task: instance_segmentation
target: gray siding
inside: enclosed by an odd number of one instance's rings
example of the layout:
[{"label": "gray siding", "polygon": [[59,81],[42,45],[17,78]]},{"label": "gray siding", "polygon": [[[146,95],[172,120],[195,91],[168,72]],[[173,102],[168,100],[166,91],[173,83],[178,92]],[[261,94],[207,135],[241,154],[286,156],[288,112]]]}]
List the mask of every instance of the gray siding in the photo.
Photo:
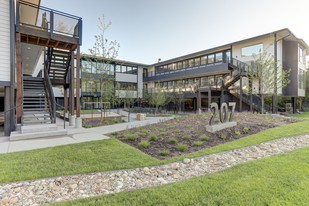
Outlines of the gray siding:
[{"label": "gray siding", "polygon": [[288,41],[284,40],[283,43],[283,68],[286,69],[290,69],[290,77],[289,75],[290,82],[287,87],[283,89],[283,95],[286,96],[298,96],[298,43],[293,41]]}]

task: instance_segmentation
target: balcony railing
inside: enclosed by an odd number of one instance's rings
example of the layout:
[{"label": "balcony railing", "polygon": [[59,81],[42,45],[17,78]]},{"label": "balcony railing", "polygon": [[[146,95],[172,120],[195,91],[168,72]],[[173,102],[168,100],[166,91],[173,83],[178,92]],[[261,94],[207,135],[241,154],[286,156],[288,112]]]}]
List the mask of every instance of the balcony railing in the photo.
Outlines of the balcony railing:
[{"label": "balcony railing", "polygon": [[82,43],[82,18],[68,14],[41,6],[22,1],[17,1],[16,8],[17,8],[16,17],[16,31],[19,32],[21,26],[39,30],[42,31],[42,30],[50,33],[50,37],[52,38],[52,35],[55,34],[61,35],[78,39],[78,44],[81,45]]}]

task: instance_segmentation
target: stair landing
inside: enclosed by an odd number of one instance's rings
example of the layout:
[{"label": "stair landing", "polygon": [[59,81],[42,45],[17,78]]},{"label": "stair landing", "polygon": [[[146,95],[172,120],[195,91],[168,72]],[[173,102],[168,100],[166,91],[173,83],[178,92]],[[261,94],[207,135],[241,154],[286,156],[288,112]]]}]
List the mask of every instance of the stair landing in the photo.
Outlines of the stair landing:
[{"label": "stair landing", "polygon": [[68,134],[67,130],[63,129],[58,129],[57,125],[55,124],[46,124],[42,125],[31,125],[21,126],[19,131],[11,132],[10,139],[11,141],[18,140],[32,139],[37,138],[55,136],[63,136]]}]

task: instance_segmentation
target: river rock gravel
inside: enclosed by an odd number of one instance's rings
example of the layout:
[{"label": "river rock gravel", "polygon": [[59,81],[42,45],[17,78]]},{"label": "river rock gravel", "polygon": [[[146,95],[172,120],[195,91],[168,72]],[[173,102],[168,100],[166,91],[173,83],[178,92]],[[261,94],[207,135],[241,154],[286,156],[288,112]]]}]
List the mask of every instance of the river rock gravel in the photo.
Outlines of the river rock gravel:
[{"label": "river rock gravel", "polygon": [[29,206],[41,205],[54,202],[71,200],[99,195],[103,195],[138,189],[158,186],[175,182],[223,170],[235,165],[269,156],[285,153],[293,150],[309,146],[309,135],[304,135],[300,136],[284,138],[247,147],[190,159],[187,158],[182,161],[172,163],[158,166],[139,168],[124,170],[74,175],[10,183],[0,184],[0,205]]}]

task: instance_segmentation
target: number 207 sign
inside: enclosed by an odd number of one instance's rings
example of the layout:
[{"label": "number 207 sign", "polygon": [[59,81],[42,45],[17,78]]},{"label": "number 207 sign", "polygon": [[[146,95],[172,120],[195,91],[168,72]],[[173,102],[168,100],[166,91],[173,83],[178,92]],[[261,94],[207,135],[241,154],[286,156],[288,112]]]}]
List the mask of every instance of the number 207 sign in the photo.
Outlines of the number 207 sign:
[{"label": "number 207 sign", "polygon": [[[211,117],[209,123],[209,125],[213,125],[213,124],[221,122],[221,123],[230,122],[233,120],[234,111],[235,111],[236,102],[229,102],[228,104],[224,102],[224,103],[221,104],[220,111],[217,103],[211,103],[212,116]],[[231,107],[231,112],[229,112],[229,107]],[[218,119],[218,115],[219,113],[219,117]]]}]

